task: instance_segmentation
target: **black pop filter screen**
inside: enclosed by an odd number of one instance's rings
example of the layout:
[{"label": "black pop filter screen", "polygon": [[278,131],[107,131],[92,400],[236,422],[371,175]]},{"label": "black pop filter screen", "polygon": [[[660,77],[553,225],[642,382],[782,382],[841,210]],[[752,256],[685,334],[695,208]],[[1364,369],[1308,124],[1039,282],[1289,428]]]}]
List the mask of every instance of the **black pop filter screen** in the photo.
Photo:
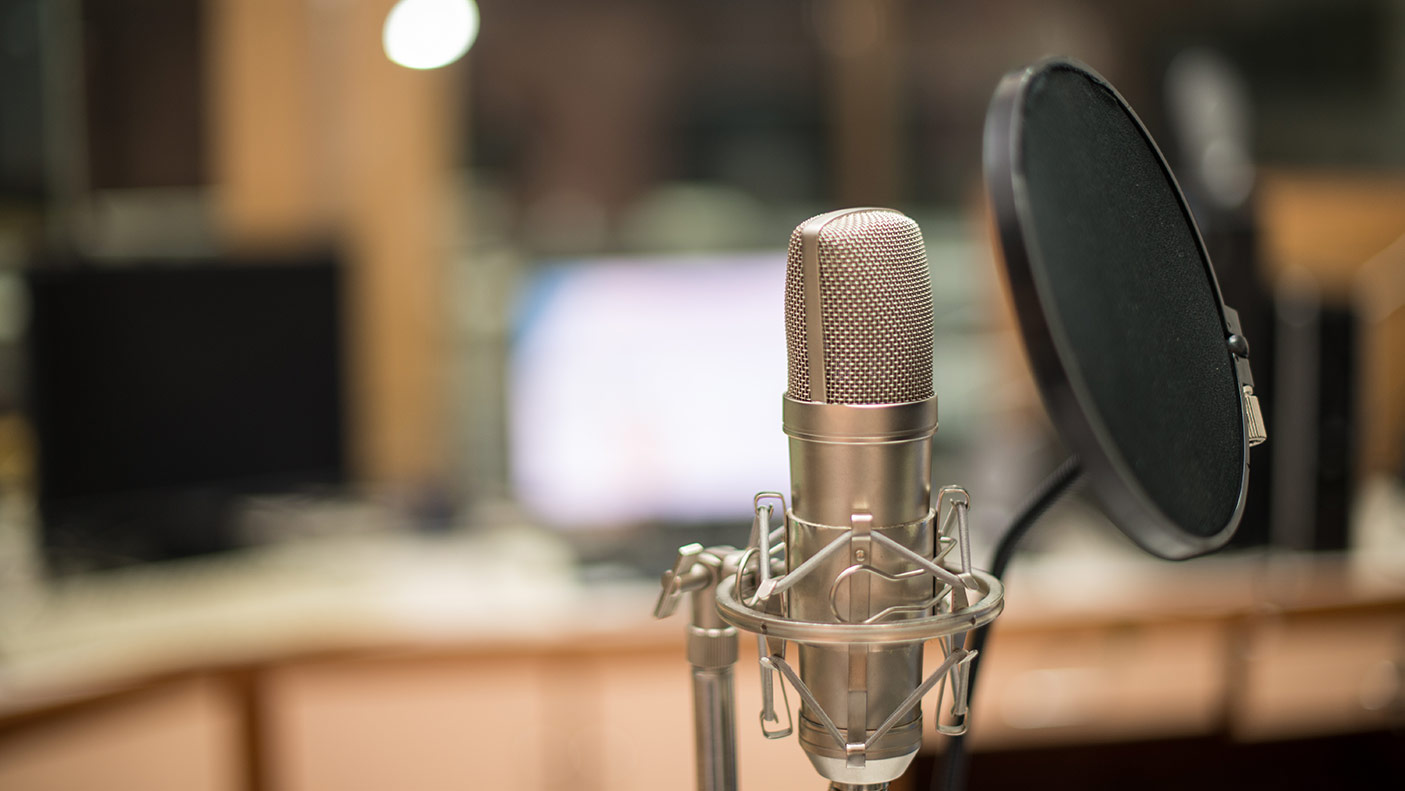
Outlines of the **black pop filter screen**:
[{"label": "black pop filter screen", "polygon": [[1171,176],[1142,128],[1116,94],[1078,69],[1056,66],[1032,77],[1024,99],[1019,155],[1027,189],[1029,264],[1050,328],[1063,339],[1058,352],[1073,389],[1101,433],[1115,464],[1117,457],[1159,509],[1185,531],[1204,538],[1220,532],[1233,522],[1244,479],[1243,430],[1237,380],[1227,348],[1220,301],[1194,227]]}]

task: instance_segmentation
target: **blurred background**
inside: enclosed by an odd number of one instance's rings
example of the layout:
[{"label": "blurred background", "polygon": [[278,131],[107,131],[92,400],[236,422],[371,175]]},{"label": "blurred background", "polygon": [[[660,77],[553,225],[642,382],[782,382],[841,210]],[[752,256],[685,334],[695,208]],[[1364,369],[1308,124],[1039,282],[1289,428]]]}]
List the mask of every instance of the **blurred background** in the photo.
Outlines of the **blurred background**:
[{"label": "blurred background", "polygon": [[[772,0],[657,3],[621,0],[0,0],[0,787],[278,790],[491,787],[609,789],[691,784],[691,717],[681,621],[650,621],[657,580],[681,543],[745,543],[754,493],[789,481],[778,407],[784,387],[783,246],[799,221],[837,206],[888,205],[916,218],[925,234],[936,305],[937,481],[971,489],[978,565],[1025,494],[1064,457],[1026,371],[993,249],[980,171],[984,109],[1001,74],[1047,55],[1073,55],[1114,82],[1157,137],[1196,213],[1226,298],[1242,315],[1270,437],[1254,454],[1248,508],[1232,549],[1213,558],[1168,565],[1141,556],[1090,503],[1074,496],[1048,514],[1015,564],[972,722],[973,788],[1009,787],[1062,776],[1090,788],[1399,786],[1405,779],[1405,33],[1402,0],[982,0]],[[750,718],[758,687],[745,645],[737,672],[743,785],[819,788],[798,745],[763,742]],[[934,732],[902,788],[925,788],[943,745]]]}]

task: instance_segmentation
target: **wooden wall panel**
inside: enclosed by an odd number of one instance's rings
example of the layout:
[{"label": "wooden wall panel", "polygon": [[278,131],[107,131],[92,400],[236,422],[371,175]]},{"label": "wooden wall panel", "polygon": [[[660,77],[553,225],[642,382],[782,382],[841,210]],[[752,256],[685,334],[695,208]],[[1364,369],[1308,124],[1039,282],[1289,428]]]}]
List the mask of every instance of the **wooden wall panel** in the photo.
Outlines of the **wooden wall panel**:
[{"label": "wooden wall panel", "polygon": [[267,765],[270,791],[383,791],[390,788],[422,791],[462,791],[466,789],[544,789],[547,773],[546,720],[551,710],[543,694],[541,664],[533,658],[461,660],[446,658],[305,663],[270,670],[261,690],[266,704]]},{"label": "wooden wall panel", "polygon": [[81,708],[0,736],[0,788],[15,791],[72,791],[76,789],[130,789],[144,791],[241,791],[245,786],[242,721],[237,694],[228,683],[209,679],[196,679],[169,684],[85,708]]}]

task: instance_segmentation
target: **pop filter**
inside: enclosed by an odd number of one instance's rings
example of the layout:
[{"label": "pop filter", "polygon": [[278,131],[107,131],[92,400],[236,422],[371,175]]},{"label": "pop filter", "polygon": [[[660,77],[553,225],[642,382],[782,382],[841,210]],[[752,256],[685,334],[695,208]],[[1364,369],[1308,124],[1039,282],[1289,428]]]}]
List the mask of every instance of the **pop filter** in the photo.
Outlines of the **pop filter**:
[{"label": "pop filter", "polygon": [[1014,306],[1032,368],[1050,418],[1068,446],[1081,460],[1084,479],[1117,525],[1143,548],[1166,559],[1183,559],[1218,549],[1231,538],[1244,506],[1250,448],[1265,435],[1247,359],[1249,350],[1233,310],[1225,306],[1202,240],[1179,187],[1154,141],[1127,103],[1108,82],[1082,64],[1058,58],[1007,75],[993,97],[984,131],[985,172]]}]

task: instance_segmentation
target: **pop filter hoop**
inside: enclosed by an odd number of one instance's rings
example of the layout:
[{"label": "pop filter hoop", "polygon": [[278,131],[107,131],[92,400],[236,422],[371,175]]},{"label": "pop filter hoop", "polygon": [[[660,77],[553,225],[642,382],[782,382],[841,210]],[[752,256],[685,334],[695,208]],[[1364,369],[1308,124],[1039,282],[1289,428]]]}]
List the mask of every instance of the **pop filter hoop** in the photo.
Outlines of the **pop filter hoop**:
[{"label": "pop filter hoop", "polygon": [[[997,88],[987,116],[984,141],[985,180],[1003,254],[1007,282],[1032,371],[1051,421],[1070,450],[1082,461],[1083,477],[1114,523],[1142,548],[1165,559],[1183,559],[1214,551],[1230,540],[1244,510],[1250,448],[1265,436],[1248,362],[1248,349],[1235,312],[1226,306],[1198,228],[1165,158],[1136,114],[1111,84],[1087,66],[1067,58],[1044,60],[1006,76]],[[1120,314],[1108,303],[1122,301],[1116,292],[1089,311],[1070,311],[1068,274],[1098,279],[1112,267],[1135,271],[1118,275],[1144,293],[1153,283],[1134,280],[1141,271],[1176,271],[1185,287],[1168,299],[1157,320],[1180,331],[1174,311],[1189,305],[1200,327],[1184,326],[1201,351],[1188,352],[1162,372],[1147,367],[1155,349],[1121,348],[1117,338],[1146,341],[1145,328],[1126,327],[1126,309]],[[1034,163],[1042,183],[1032,190],[1027,136],[1051,135],[1049,129],[1027,124],[1032,93],[1059,79],[1074,87],[1076,96],[1089,96],[1097,107],[1057,107],[1060,118],[1107,116],[1103,127],[1069,141],[1070,156],[1114,160],[1107,168],[1084,178],[1085,186],[1049,185],[1047,161]],[[1123,228],[1122,239],[1140,239],[1141,229],[1128,236],[1129,223],[1147,223],[1148,214],[1120,208],[1143,200],[1158,209],[1150,224],[1172,228],[1173,252],[1181,268],[1120,260],[1062,261],[1081,245],[1057,225],[1092,201],[1109,229]],[[1179,380],[1197,359],[1210,359],[1214,371],[1190,377],[1212,386],[1192,387],[1179,381],[1143,402],[1121,403],[1108,390],[1113,379],[1151,388],[1158,377]],[[1117,156],[1129,157],[1148,174],[1159,169],[1165,184],[1117,175]],[[1158,295],[1138,293],[1125,302],[1158,305]],[[1180,404],[1167,402],[1172,391],[1188,396],[1184,415],[1177,414]],[[1097,327],[1103,309],[1122,319]],[[1180,486],[1190,492],[1185,507],[1172,495]],[[1168,471],[1184,469],[1186,481],[1167,481]],[[1136,368],[1102,376],[1109,365]],[[1168,348],[1161,332],[1153,346],[1163,352]],[[1064,99],[1044,94],[1041,107]],[[1196,422],[1202,414],[1216,415],[1217,421]],[[1218,323],[1219,339],[1214,339],[1210,316]],[[1130,442],[1129,437],[1151,437],[1152,442]],[[1107,186],[1101,202],[1090,197]],[[1067,190],[1069,201],[1052,202]],[[1121,413],[1107,415],[1109,402]]]}]

